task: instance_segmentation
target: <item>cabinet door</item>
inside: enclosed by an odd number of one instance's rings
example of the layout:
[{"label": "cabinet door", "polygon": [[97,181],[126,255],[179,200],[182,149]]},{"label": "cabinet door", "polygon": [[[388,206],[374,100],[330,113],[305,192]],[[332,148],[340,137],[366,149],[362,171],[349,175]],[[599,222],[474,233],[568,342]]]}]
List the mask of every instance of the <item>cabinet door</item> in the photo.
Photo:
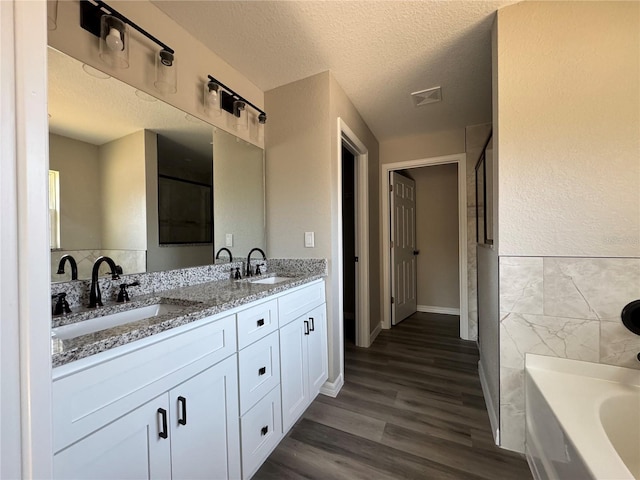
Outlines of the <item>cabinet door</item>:
[{"label": "cabinet door", "polygon": [[159,433],[164,432],[163,417],[168,420],[168,396],[164,394],[124,416],[58,453],[54,457],[54,479],[128,479],[171,478],[170,446],[170,439],[160,437]]},{"label": "cabinet door", "polygon": [[307,378],[307,338],[304,317],[286,325],[280,329],[280,355],[282,406],[282,414],[283,432],[286,433],[304,411],[310,402]]},{"label": "cabinet door", "polygon": [[169,400],[171,408],[171,450],[172,476],[176,479],[220,479],[240,477],[240,454],[237,367],[235,354],[169,391]]},{"label": "cabinet door", "polygon": [[309,394],[311,402],[317,396],[322,386],[328,377],[328,363],[327,340],[326,315],[326,305],[324,304],[313,310],[303,317],[310,325],[310,332],[307,337],[308,345],[308,362]]}]

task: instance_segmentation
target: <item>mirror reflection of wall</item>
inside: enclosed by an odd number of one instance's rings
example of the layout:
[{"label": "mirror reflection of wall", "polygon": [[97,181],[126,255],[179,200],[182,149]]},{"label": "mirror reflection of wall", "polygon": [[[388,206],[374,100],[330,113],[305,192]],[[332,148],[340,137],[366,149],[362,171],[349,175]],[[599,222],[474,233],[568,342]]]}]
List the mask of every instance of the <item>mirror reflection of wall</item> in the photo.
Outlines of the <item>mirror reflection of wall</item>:
[{"label": "mirror reflection of wall", "polygon": [[[214,178],[214,198],[223,209],[214,209],[213,238],[198,244],[161,244],[159,236],[158,209],[158,175],[176,175],[193,179],[190,173],[185,173],[186,165],[207,165],[209,173],[194,173],[198,179],[211,174],[213,127],[116,79],[103,74],[54,49],[48,48],[49,88],[50,168],[59,172],[59,234],[59,249],[52,245],[51,259],[52,281],[70,281],[70,268],[66,266],[64,275],[56,275],[59,258],[68,252],[78,261],[79,279],[89,279],[93,263],[99,255],[108,255],[128,273],[165,270],[213,263],[214,249],[224,245],[218,242],[217,215],[221,211],[221,233],[232,233],[239,243],[230,248],[235,256],[242,257],[254,246],[265,248],[263,149],[236,140],[233,135],[217,130],[216,138],[229,138],[227,144],[216,151],[215,162],[228,166],[227,171]],[[169,151],[168,142],[179,144],[184,153],[159,161],[158,152]],[[200,218],[210,218],[212,214],[192,206]],[[248,150],[253,152],[255,162],[244,162]],[[200,227],[211,232],[211,223]],[[226,188],[241,183],[243,188]],[[219,182],[223,182],[220,192],[216,193]],[[226,174],[239,176],[235,181]],[[224,192],[235,195],[228,198]]]},{"label": "mirror reflection of wall", "polygon": [[264,178],[264,156],[262,150],[235,137],[221,130],[215,130],[214,135],[214,172],[215,184],[214,197],[215,243],[216,251],[223,247],[229,248],[235,258],[246,257],[249,251],[255,247],[265,249],[265,215]]}]

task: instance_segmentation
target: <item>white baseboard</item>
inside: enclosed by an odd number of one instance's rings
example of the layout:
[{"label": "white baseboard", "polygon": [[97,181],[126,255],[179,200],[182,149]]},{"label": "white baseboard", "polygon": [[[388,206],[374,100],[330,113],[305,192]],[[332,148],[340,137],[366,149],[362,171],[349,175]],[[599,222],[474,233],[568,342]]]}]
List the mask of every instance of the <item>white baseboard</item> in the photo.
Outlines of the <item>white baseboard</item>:
[{"label": "white baseboard", "polygon": [[382,327],[381,328],[381,323],[378,323],[373,332],[371,332],[369,340],[369,346],[371,346],[381,331]]},{"label": "white baseboard", "polygon": [[417,311],[420,312],[440,314],[455,315],[460,315],[460,309],[458,308],[444,307],[417,305]]},{"label": "white baseboard", "polygon": [[344,379],[343,374],[340,374],[338,378],[333,382],[328,381],[324,383],[320,390],[321,394],[335,398],[338,394],[344,384]]},{"label": "white baseboard", "polygon": [[481,360],[478,363],[478,369],[480,381],[491,426],[495,444],[499,446],[500,444],[500,436],[499,421],[497,411],[494,407],[492,398],[489,392],[489,388]]}]

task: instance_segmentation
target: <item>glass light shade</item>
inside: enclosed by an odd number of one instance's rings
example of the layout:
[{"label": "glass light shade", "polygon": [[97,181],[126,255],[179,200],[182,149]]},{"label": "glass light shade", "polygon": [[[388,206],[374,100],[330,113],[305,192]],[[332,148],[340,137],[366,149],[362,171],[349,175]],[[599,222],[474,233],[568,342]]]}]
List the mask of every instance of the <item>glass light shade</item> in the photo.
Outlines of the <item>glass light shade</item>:
[{"label": "glass light shade", "polygon": [[248,129],[248,114],[245,102],[237,100],[234,103],[235,127],[240,130],[244,130]]},{"label": "glass light shade", "polygon": [[129,68],[129,35],[126,23],[115,17],[110,15],[103,15],[101,18],[101,29],[99,57],[108,65],[115,68]]},{"label": "glass light shade", "polygon": [[212,116],[219,116],[222,112],[221,108],[220,99],[220,87],[214,82],[209,81],[204,84],[204,97],[203,101],[204,105],[205,113]]},{"label": "glass light shade", "polygon": [[154,85],[159,92],[172,94],[177,92],[177,65],[175,55],[166,50],[162,50],[156,55],[155,64],[155,80]]}]

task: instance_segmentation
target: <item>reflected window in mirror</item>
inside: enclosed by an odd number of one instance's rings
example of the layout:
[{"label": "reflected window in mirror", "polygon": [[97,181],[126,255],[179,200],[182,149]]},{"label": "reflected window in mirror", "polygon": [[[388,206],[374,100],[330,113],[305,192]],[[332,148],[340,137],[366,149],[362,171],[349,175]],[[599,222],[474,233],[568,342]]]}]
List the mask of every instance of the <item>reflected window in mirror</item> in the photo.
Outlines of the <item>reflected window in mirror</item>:
[{"label": "reflected window in mirror", "polygon": [[49,170],[49,208],[50,230],[50,249],[56,249],[61,248],[60,243],[60,212],[59,189],[59,172],[54,170]]}]

